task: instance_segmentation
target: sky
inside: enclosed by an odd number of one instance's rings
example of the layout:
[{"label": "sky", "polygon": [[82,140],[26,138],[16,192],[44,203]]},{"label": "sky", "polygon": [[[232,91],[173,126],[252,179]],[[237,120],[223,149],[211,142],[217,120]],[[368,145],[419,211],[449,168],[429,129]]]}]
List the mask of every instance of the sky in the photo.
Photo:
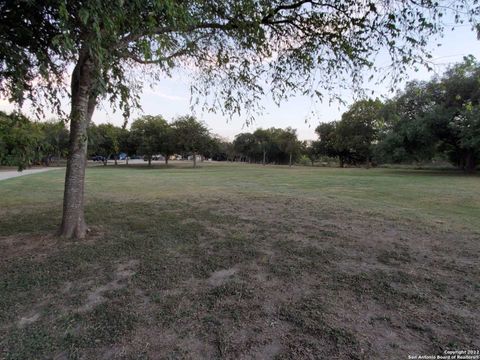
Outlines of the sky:
[{"label": "sky", "polygon": [[[332,121],[340,119],[341,115],[353,101],[354,94],[350,91],[346,91],[341,95],[346,101],[346,105],[314,102],[310,97],[300,96],[292,98],[278,106],[274,102],[267,98],[259,103],[264,109],[261,115],[256,116],[254,123],[249,126],[245,125],[245,118],[237,117],[231,118],[219,114],[205,113],[199,108],[192,109],[190,105],[190,80],[187,73],[177,72],[170,78],[166,77],[162,79],[152,88],[148,85],[144,87],[140,100],[142,111],[133,112],[130,122],[140,115],[161,115],[169,121],[177,116],[194,113],[200,120],[204,121],[212,132],[230,140],[237,134],[241,132],[251,132],[258,128],[278,127],[283,128],[290,126],[296,129],[301,140],[310,140],[316,138],[314,130],[319,123]],[[464,56],[471,54],[480,60],[480,43],[475,32],[471,30],[470,25],[458,25],[455,29],[446,31],[443,38],[433,39],[429,48],[433,56],[434,72],[428,71],[422,68],[417,71],[412,70],[408,72],[408,80],[428,80],[436,73],[441,74],[449,65],[461,61]],[[122,114],[111,109],[109,104],[105,102],[100,104],[96,110],[92,119],[96,124],[105,123],[112,123],[121,127],[124,121]],[[375,96],[393,96],[389,93],[387,84],[367,84],[367,87],[375,89]],[[4,99],[0,98],[0,110],[8,112],[14,110],[14,105]],[[27,115],[32,114],[27,104],[22,110]],[[396,84],[398,89],[403,88],[404,82]],[[45,118],[52,117],[47,112]],[[378,62],[383,61],[380,56]]]}]

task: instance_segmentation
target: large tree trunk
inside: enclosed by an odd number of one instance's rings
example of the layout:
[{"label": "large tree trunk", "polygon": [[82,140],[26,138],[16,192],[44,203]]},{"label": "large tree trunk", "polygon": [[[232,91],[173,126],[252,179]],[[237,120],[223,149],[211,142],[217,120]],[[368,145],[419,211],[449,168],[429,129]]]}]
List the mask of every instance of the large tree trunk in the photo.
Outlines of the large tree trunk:
[{"label": "large tree trunk", "polygon": [[168,166],[168,162],[169,158],[168,160],[168,155],[166,155],[165,158],[165,165]]},{"label": "large tree trunk", "polygon": [[194,151],[193,154],[193,168],[196,168],[196,151]]},{"label": "large tree trunk", "polygon": [[96,97],[92,92],[92,75],[93,65],[85,55],[81,55],[75,68],[72,75],[71,86],[71,92],[72,98],[71,103],[69,156],[68,154],[65,182],[62,224],[61,223],[60,235],[67,238],[84,238],[87,231],[87,227],[84,216],[84,189],[85,171],[87,156],[87,127],[96,105]]},{"label": "large tree trunk", "polygon": [[262,165],[265,165],[266,163],[266,152],[267,151],[263,150],[263,154]]},{"label": "large tree trunk", "polygon": [[467,151],[464,162],[465,162],[465,168],[464,166],[465,171],[472,173],[475,172],[476,166],[475,156],[473,152],[474,151]]},{"label": "large tree trunk", "polygon": [[293,166],[292,165],[292,153],[290,153],[289,156],[289,167]]}]

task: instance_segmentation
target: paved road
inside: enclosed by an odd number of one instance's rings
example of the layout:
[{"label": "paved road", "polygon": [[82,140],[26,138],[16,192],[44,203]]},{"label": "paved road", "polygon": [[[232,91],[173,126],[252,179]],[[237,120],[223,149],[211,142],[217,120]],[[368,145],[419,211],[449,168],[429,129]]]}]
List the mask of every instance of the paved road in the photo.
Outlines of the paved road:
[{"label": "paved road", "polygon": [[14,170],[0,171],[0,181],[3,180],[20,176],[29,175],[57,169],[61,169],[57,167],[46,167],[44,168],[27,169],[20,172]]}]

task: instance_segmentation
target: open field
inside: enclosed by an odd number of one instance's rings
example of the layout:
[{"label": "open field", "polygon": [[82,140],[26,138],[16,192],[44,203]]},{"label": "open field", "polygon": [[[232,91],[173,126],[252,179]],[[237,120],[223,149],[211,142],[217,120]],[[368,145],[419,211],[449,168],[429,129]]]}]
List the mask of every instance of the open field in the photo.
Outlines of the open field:
[{"label": "open field", "polygon": [[440,354],[446,349],[480,349],[480,178],[459,173],[384,169],[346,169],[215,164],[203,164],[196,170],[177,164],[172,167],[93,167],[87,169],[86,212],[91,231],[84,241],[66,241],[53,236],[61,217],[64,169],[0,181],[0,359],[105,359],[216,358],[237,359],[258,358],[407,359],[408,354]]}]

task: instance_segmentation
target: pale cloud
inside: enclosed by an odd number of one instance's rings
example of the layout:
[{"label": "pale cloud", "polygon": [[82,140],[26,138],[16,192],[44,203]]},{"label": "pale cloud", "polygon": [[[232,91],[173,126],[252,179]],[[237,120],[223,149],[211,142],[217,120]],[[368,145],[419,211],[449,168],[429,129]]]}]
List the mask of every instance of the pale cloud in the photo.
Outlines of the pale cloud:
[{"label": "pale cloud", "polygon": [[165,92],[157,88],[148,88],[145,92],[145,94],[148,94],[156,96],[165,99],[173,101],[188,101],[188,98],[183,96],[172,95]]}]

